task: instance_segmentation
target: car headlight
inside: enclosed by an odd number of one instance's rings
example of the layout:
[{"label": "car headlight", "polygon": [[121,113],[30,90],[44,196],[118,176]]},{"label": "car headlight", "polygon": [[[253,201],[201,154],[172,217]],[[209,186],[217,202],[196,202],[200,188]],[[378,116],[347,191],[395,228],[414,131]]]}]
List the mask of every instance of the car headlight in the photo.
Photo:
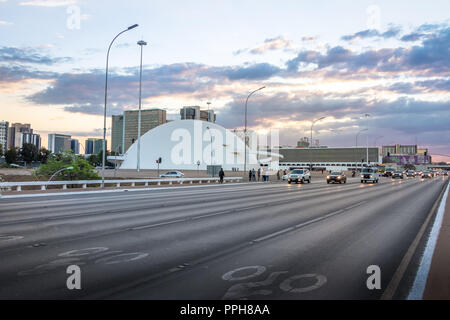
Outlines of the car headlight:
[{"label": "car headlight", "polygon": [[361,175],[361,178],[365,177],[363,176],[365,175]]},{"label": "car headlight", "polygon": [[327,179],[330,179],[330,176],[327,176]]}]

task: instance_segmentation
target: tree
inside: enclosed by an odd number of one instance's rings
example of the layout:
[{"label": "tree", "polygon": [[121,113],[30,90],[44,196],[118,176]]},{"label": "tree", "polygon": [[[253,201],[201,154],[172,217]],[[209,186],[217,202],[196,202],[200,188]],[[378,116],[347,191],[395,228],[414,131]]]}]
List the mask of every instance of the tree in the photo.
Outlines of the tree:
[{"label": "tree", "polygon": [[50,157],[47,163],[40,166],[36,172],[35,175],[39,177],[44,177],[48,179],[55,173],[62,169],[69,167],[73,167],[73,170],[63,170],[53,179],[58,180],[95,180],[100,179],[97,173],[93,170],[94,168],[87,160],[82,157],[76,155],[72,152],[64,152],[57,157],[55,156]]},{"label": "tree", "polygon": [[41,148],[39,152],[38,159],[39,162],[41,162],[41,164],[46,164],[51,154],[51,152],[45,148]]},{"label": "tree", "polygon": [[8,164],[12,164],[17,162],[18,158],[18,153],[16,148],[9,148],[5,154],[5,160]]},{"label": "tree", "polygon": [[23,161],[27,163],[33,162],[38,160],[39,154],[37,147],[34,144],[24,143],[21,150],[20,151],[20,155]]}]

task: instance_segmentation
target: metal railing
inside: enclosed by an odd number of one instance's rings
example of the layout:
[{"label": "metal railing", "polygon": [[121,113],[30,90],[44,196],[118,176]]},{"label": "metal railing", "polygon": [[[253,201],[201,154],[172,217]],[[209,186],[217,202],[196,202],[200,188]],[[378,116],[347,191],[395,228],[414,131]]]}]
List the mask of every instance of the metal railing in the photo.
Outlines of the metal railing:
[{"label": "metal railing", "polygon": [[[204,184],[219,183],[220,178],[169,178],[167,179],[145,179],[123,180],[105,180],[105,186],[111,185],[117,188],[124,184],[130,184],[131,187],[142,186],[147,187],[151,185],[159,185],[166,184],[170,185],[177,184],[192,184],[196,182],[199,184]],[[82,189],[87,189],[89,185],[102,185],[102,180],[75,180],[73,181],[41,181],[19,182],[0,182],[0,191],[14,191],[21,192],[23,187],[38,187],[43,191],[47,190],[47,186],[61,186],[64,191],[68,185],[76,185],[81,186]],[[244,179],[241,177],[228,177],[224,178],[224,182],[239,182]]]}]

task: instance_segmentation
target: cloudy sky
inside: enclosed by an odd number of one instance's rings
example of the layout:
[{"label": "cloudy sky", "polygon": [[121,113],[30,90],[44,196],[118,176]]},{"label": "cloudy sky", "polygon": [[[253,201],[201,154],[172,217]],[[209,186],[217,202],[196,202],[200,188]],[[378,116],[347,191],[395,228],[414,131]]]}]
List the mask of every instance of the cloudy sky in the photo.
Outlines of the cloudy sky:
[{"label": "cloudy sky", "polygon": [[[325,146],[354,146],[356,134],[368,125],[369,144],[417,144],[430,148],[436,160],[449,161],[450,149],[450,0],[421,1],[409,0],[384,1],[266,0],[195,0],[191,1],[173,0],[0,0],[0,120],[31,123],[33,128],[42,135],[46,144],[48,132],[67,133],[79,138],[100,136],[103,123],[104,67],[107,46],[116,33],[137,22],[139,27],[122,35],[112,48],[110,62],[109,115],[137,108],[139,49],[136,42],[142,38],[150,44],[144,50],[143,95],[145,108],[165,108],[171,119],[177,119],[180,107],[187,105],[205,106],[209,100],[217,112],[218,123],[228,128],[243,127],[245,98],[249,92],[264,85],[268,87],[251,98],[249,105],[249,124],[255,130],[280,129],[281,145],[295,145],[298,139],[309,134],[311,120],[326,116],[325,120],[316,124],[314,136]],[[362,134],[361,145],[367,139]]]}]

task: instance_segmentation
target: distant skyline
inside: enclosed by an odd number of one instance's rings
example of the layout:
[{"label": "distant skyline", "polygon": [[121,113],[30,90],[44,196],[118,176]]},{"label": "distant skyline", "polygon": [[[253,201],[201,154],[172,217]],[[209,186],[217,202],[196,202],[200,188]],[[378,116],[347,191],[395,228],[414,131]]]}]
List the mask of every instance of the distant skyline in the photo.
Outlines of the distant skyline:
[{"label": "distant skyline", "polygon": [[[450,155],[450,1],[322,1],[270,0],[191,1],[37,0],[0,0],[0,120],[31,124],[36,133],[41,134],[43,146],[47,146],[47,133],[69,134],[81,141],[89,137],[100,138],[102,133],[105,58],[107,46],[116,33],[137,22],[139,27],[121,36],[111,50],[108,115],[138,108],[138,84],[139,48],[136,42],[143,39],[149,43],[144,49],[143,94],[143,109],[160,108],[168,110],[168,119],[179,119],[179,108],[190,105],[199,105],[206,108],[208,100],[217,114],[217,123],[231,129],[243,127],[245,98],[249,92],[263,85],[268,87],[253,97],[249,103],[249,128],[259,131],[274,128],[280,129],[280,143],[293,146],[301,137],[308,136],[311,120],[326,116],[325,120],[315,125],[314,138],[329,146],[354,146],[357,132],[368,125],[370,145],[379,137],[376,144],[417,144],[430,148],[432,154]],[[434,156],[434,160],[450,161],[448,157]],[[366,113],[371,115],[367,121],[363,118]]]}]

